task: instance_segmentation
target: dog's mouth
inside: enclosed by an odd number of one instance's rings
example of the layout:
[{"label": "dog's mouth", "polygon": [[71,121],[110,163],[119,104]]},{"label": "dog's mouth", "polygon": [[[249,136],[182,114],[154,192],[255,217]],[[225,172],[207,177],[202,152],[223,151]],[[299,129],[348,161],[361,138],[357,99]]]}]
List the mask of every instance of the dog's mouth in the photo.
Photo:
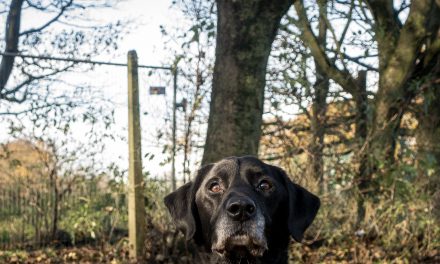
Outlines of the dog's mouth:
[{"label": "dog's mouth", "polygon": [[213,246],[212,250],[223,256],[228,256],[245,257],[249,255],[256,257],[261,257],[267,249],[267,244],[265,240],[254,237],[247,234],[237,234],[229,237],[222,243],[218,243]]}]

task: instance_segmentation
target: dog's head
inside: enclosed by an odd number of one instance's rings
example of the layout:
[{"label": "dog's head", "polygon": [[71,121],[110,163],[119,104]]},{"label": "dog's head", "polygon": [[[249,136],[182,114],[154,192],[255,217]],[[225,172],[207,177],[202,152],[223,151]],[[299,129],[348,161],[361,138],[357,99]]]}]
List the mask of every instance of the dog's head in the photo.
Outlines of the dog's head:
[{"label": "dog's head", "polygon": [[287,246],[289,239],[289,234],[297,241],[301,241],[306,228],[311,224],[320,206],[320,199],[298,185],[292,183],[284,171],[277,167],[266,164],[256,158],[247,156],[226,158],[214,164],[206,165],[199,170],[193,182],[187,183],[174,192],[165,197],[165,203],[178,228],[184,232],[187,239],[194,239],[196,243],[205,245],[208,249],[228,258],[241,257],[261,257],[271,247]]}]

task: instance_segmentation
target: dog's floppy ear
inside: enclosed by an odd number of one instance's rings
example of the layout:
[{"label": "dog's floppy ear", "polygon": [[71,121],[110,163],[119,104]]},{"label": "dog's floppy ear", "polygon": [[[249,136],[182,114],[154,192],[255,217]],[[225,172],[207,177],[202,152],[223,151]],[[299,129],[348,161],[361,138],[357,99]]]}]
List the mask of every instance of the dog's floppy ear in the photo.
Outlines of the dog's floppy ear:
[{"label": "dog's floppy ear", "polygon": [[175,191],[171,193],[164,198],[164,202],[170,213],[172,218],[175,223],[177,228],[185,233],[186,240],[189,240],[193,238],[197,230],[198,216],[197,209],[195,203],[195,195],[199,185],[204,175],[206,175],[212,167],[214,165],[210,164],[203,167],[198,171],[196,176],[194,182],[189,182],[185,184],[179,188]]},{"label": "dog's floppy ear", "polygon": [[310,226],[314,219],[319,209],[320,205],[320,200],[319,198],[302,187],[292,182],[287,175],[281,168],[275,167],[277,171],[281,174],[288,192],[288,228],[291,235],[297,242],[301,242],[304,233],[306,229]]},{"label": "dog's floppy ear", "polygon": [[177,228],[181,230],[185,235],[186,239],[189,240],[194,236],[196,230],[196,226],[194,216],[191,207],[192,199],[191,191],[193,183],[192,182],[188,182],[164,198],[164,202],[170,213],[172,218],[175,223]]}]

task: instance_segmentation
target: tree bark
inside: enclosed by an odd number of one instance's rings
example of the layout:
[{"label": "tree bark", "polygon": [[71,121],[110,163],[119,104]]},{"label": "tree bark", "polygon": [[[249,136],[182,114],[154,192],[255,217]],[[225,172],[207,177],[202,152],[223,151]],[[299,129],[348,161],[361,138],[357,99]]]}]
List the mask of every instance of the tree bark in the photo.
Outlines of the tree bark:
[{"label": "tree bark", "polygon": [[[12,0],[6,22],[6,29],[5,42],[6,46],[5,48],[5,52],[18,52],[18,43],[20,31],[20,26],[22,5],[25,0]],[[3,91],[10,76],[13,68],[15,57],[11,56],[3,56],[0,65],[0,100],[3,96]]]},{"label": "tree bark", "polygon": [[217,28],[216,57],[213,80],[207,137],[202,164],[213,162],[226,156],[241,155],[257,155],[261,131],[263,109],[266,67],[272,44],[282,17],[287,11],[292,2],[288,0],[217,0],[218,19]]},{"label": "tree bark", "polygon": [[390,56],[394,50],[400,34],[400,30],[402,26],[400,22],[394,9],[393,2],[392,0],[370,0],[366,1],[373,16],[374,22],[374,27],[375,37],[377,41],[378,46],[379,60],[379,72],[386,68],[388,64]]}]

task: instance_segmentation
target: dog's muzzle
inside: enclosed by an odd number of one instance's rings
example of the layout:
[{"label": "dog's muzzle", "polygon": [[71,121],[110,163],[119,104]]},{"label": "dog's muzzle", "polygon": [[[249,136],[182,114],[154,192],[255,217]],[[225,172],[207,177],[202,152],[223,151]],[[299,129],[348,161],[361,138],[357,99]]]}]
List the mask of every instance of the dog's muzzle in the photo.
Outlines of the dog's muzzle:
[{"label": "dog's muzzle", "polygon": [[267,241],[265,235],[265,221],[263,215],[261,214],[252,200],[246,197],[236,197],[228,200],[225,207],[226,211],[219,219],[217,226],[219,227],[215,232],[214,240],[212,246],[212,250],[223,256],[232,254],[244,256],[249,254],[255,257],[261,257],[267,249]]}]

